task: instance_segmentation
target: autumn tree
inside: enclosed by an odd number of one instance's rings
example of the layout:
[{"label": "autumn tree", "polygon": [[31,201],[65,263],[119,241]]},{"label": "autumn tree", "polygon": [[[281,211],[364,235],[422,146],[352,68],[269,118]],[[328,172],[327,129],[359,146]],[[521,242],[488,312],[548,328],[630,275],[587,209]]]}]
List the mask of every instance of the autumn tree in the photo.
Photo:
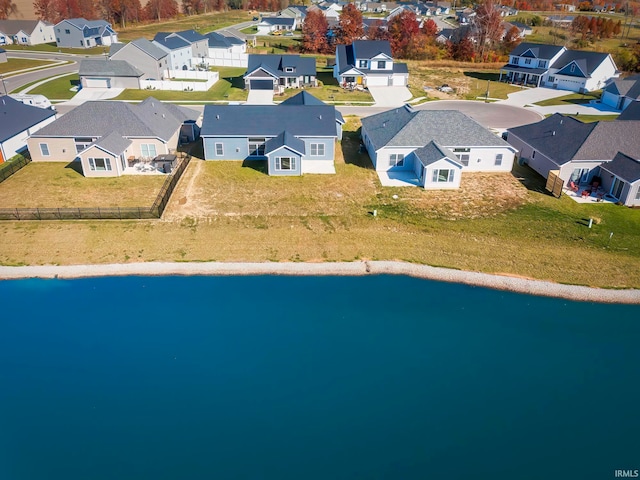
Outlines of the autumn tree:
[{"label": "autumn tree", "polygon": [[431,19],[426,20],[422,28],[422,33],[423,33],[429,37],[435,37],[438,32],[438,27],[435,21]]},{"label": "autumn tree", "polygon": [[89,0],[57,0],[55,4],[57,15],[56,23],[66,18],[80,18],[93,19],[97,18],[97,15],[94,2]]},{"label": "autumn tree", "polygon": [[393,56],[400,58],[407,58],[408,47],[412,41],[415,42],[420,35],[420,31],[416,15],[413,11],[407,10],[403,10],[401,13],[394,16],[388,22],[389,39]]},{"label": "autumn tree", "polygon": [[308,12],[305,18],[302,30],[302,51],[312,53],[329,53],[329,48],[328,39],[327,35],[328,31],[328,23],[326,17],[319,9],[315,9]]},{"label": "autumn tree", "polygon": [[364,34],[363,21],[362,14],[353,3],[349,3],[344,7],[340,13],[339,22],[337,29],[337,41],[341,44],[350,44],[355,40],[363,38]]},{"label": "autumn tree", "polygon": [[367,33],[367,38],[370,40],[389,40],[389,33],[387,29],[383,24],[382,20],[377,20],[369,26]]},{"label": "autumn tree", "polygon": [[148,0],[148,1],[144,8],[144,14],[147,19],[156,19],[159,21],[164,18],[170,18],[176,16],[178,12],[178,5],[176,0]]},{"label": "autumn tree", "polygon": [[491,0],[484,0],[476,9],[475,25],[476,29],[477,49],[481,59],[486,56],[487,50],[491,51],[495,49],[495,45],[500,41],[503,31],[502,24],[502,20],[498,9],[498,5]]},{"label": "autumn tree", "polygon": [[514,25],[507,31],[502,41],[502,52],[506,54],[513,50],[522,40],[519,29]]},{"label": "autumn tree", "polygon": [[16,12],[17,11],[17,7],[15,3],[11,0],[0,0],[0,19],[7,19],[9,15]]},{"label": "autumn tree", "polygon": [[469,35],[466,35],[457,42],[449,42],[448,46],[450,55],[452,59],[460,61],[469,61],[473,60],[475,50],[473,41],[470,39]]},{"label": "autumn tree", "polygon": [[57,16],[55,5],[55,0],[35,0],[33,4],[34,12],[37,18],[41,19],[45,21],[53,22]]}]

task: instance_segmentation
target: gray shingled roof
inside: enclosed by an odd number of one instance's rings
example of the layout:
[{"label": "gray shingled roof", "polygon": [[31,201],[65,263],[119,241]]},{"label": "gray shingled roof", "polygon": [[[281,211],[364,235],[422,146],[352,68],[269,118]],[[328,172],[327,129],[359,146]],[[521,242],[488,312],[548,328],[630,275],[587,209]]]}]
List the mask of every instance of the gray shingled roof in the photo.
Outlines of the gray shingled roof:
[{"label": "gray shingled roof", "polygon": [[92,144],[105,150],[110,153],[114,155],[118,155],[122,153],[130,144],[131,146],[132,141],[128,139],[123,137],[117,132],[110,133],[110,134],[100,138]]},{"label": "gray shingled roof", "polygon": [[337,137],[337,133],[335,107],[327,105],[290,105],[286,106],[276,105],[206,105],[204,111],[204,118],[200,136],[263,136],[267,137],[276,136],[285,130],[295,136]]},{"label": "gray shingled roof", "polygon": [[199,117],[199,113],[179,106],[163,103],[150,96],[141,103],[136,105],[117,101],[92,101],[82,104],[52,123],[40,130],[33,136],[42,137],[103,137],[115,132],[122,136],[131,138],[138,137],[146,138],[151,137],[157,137],[165,141],[169,140],[184,121],[195,120]]},{"label": "gray shingled roof", "polygon": [[86,26],[91,28],[102,27],[106,27],[111,25],[104,20],[88,20],[84,18],[80,17],[76,18],[66,19],[67,22],[73,25],[82,30]]},{"label": "gray shingled roof", "polygon": [[631,183],[633,183],[640,180],[640,160],[628,156],[618,152],[611,162],[609,162],[602,165],[601,168],[615,175],[625,181]]},{"label": "gray shingled roof", "polygon": [[640,74],[623,79],[615,79],[603,90],[623,96],[626,96],[635,100],[640,99]]},{"label": "gray shingled roof", "polygon": [[294,23],[295,23],[295,19],[291,17],[264,17],[260,23],[260,24],[275,25],[280,25],[293,27]]},{"label": "gray shingled roof", "polygon": [[174,32],[169,35],[173,36],[177,36],[185,40],[190,43],[198,42],[199,41],[206,40],[206,37],[192,29],[188,30],[185,30],[177,32]]},{"label": "gray shingled roof", "polygon": [[165,47],[170,50],[176,50],[191,46],[190,43],[180,37],[170,36],[170,33],[164,32],[158,32],[154,37],[153,41],[160,45]]},{"label": "gray shingled roof", "polygon": [[[31,34],[34,30],[38,24],[38,20],[6,20],[0,20],[0,32],[10,35],[14,35],[21,31]],[[47,22],[44,22],[46,25],[52,25]]]},{"label": "gray shingled roof", "polygon": [[[567,50],[556,60],[551,68],[562,69],[575,61],[579,68],[583,71],[586,76],[590,76],[597,67],[609,57],[608,53],[591,52],[587,51],[571,50]],[[578,76],[578,72],[572,72],[561,70],[557,74]]]},{"label": "gray shingled roof", "polygon": [[535,58],[544,59],[548,59],[552,58],[565,47],[561,46],[542,44],[538,44],[525,42],[521,43],[510,52],[510,55],[519,56],[523,55],[527,50],[531,50]]},{"label": "gray shingled roof", "polygon": [[152,42],[145,38],[138,38],[129,43],[134,45],[142,51],[156,60],[160,60],[168,55],[167,52],[162,49]]},{"label": "gray shingled roof", "polygon": [[[311,94],[304,90],[299,93],[287,99],[280,103],[280,105],[326,105],[326,104]],[[339,123],[344,124],[345,122],[344,118],[341,113],[336,109],[335,111],[336,115],[336,119]]]},{"label": "gray shingled roof", "polygon": [[[316,60],[312,57],[301,57],[298,55],[279,55],[271,54],[267,55],[257,54],[249,54],[247,72],[245,75],[250,73],[261,67],[278,77],[282,76],[287,77],[287,76],[316,75]],[[284,72],[284,65],[295,67],[295,72]]]},{"label": "gray shingled roof", "polygon": [[128,62],[123,60],[106,60],[102,59],[98,60],[86,59],[80,61],[79,75],[82,76],[94,76],[92,75],[115,77],[140,77],[144,74]]},{"label": "gray shingled roof", "polygon": [[30,128],[46,119],[55,115],[55,111],[24,104],[21,102],[5,95],[0,97],[0,143]]},{"label": "gray shingled roof", "polygon": [[386,146],[397,146],[418,147],[426,145],[432,140],[443,146],[451,147],[460,146],[470,147],[495,146],[510,146],[506,142],[466,115],[459,111],[449,110],[414,111],[406,107],[402,107],[363,118],[362,124],[373,144],[376,150]]},{"label": "gray shingled roof", "polygon": [[595,123],[584,123],[571,117],[566,117],[559,114],[555,114],[545,119],[536,123],[508,129],[509,135],[513,134],[560,165],[568,162],[575,158],[576,152],[580,149],[595,127]]},{"label": "gray shingled roof", "polygon": [[270,139],[265,143],[265,153],[270,153],[284,146],[285,146],[302,155],[306,154],[305,153],[305,144],[304,142],[285,130],[277,136]]},{"label": "gray shingled roof", "polygon": [[573,158],[583,160],[611,160],[619,151],[625,154],[630,155],[636,158],[640,158],[640,121],[599,121],[593,130],[586,140],[576,153]]},{"label": "gray shingled roof", "polygon": [[392,57],[390,42],[386,40],[355,40],[351,45],[352,50],[353,48],[354,56],[358,59],[363,58],[370,59],[381,53],[386,55]]},{"label": "gray shingled roof", "polygon": [[439,145],[434,141],[430,141],[426,146],[417,149],[413,152],[423,165],[427,166],[446,157],[450,159],[454,163],[462,169],[462,165],[456,160],[457,158],[451,150]]},{"label": "gray shingled roof", "polygon": [[640,120],[640,101],[633,101],[626,107],[618,117],[615,121],[627,121]]},{"label": "gray shingled roof", "polygon": [[244,41],[232,36],[226,36],[221,34],[217,32],[210,32],[204,35],[208,40],[208,44],[210,48],[228,48],[234,45],[239,45],[245,43]]}]

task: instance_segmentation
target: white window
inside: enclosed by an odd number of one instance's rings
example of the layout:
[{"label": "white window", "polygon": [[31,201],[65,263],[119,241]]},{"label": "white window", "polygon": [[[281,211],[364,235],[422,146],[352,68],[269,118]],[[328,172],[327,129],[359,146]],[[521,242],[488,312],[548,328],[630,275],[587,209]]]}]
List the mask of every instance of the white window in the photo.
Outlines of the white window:
[{"label": "white window", "polygon": [[310,145],[311,149],[310,155],[313,156],[324,156],[325,154],[325,145],[322,143],[313,143]]},{"label": "white window", "polygon": [[140,149],[141,147],[141,156],[146,157],[157,157],[156,146],[155,144],[141,144]]},{"label": "white window", "polygon": [[389,165],[392,167],[402,167],[404,164],[404,154],[390,154],[389,161]]},{"label": "white window", "polygon": [[223,144],[224,143],[215,143],[215,151],[216,156],[222,156],[224,155]]},{"label": "white window", "polygon": [[495,165],[498,166],[502,165],[503,158],[503,154],[496,154],[495,159]]},{"label": "white window", "polygon": [[456,155],[458,159],[463,166],[468,166],[469,164],[470,155],[468,154],[460,154]]},{"label": "white window", "polygon": [[291,171],[296,169],[296,159],[293,157],[275,157],[275,169],[278,171]]},{"label": "white window", "polygon": [[294,68],[292,67],[285,67],[285,72],[290,73],[294,72]]},{"label": "white window", "polygon": [[41,152],[42,156],[49,156],[50,154],[48,144],[44,143],[40,143],[39,145]]},{"label": "white window", "polygon": [[446,183],[453,182],[454,178],[454,169],[439,169],[433,170],[433,176],[432,181],[435,183]]},{"label": "white window", "polygon": [[109,158],[88,158],[91,171],[112,171],[111,163]]},{"label": "white window", "polygon": [[265,144],[265,138],[249,138],[248,140],[249,156],[264,156]]}]

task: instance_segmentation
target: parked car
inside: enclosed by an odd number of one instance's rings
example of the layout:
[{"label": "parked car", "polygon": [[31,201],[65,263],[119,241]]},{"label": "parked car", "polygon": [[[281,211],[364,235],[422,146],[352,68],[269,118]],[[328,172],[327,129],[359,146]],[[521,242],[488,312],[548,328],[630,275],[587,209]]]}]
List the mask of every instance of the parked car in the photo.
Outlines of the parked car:
[{"label": "parked car", "polygon": [[252,18],[252,21],[259,21],[259,17],[255,16]]},{"label": "parked car", "polygon": [[272,35],[276,36],[280,36],[282,35],[282,31],[278,30],[272,32]]},{"label": "parked car", "polygon": [[292,36],[294,35],[293,32],[287,32],[283,35],[286,36]]}]

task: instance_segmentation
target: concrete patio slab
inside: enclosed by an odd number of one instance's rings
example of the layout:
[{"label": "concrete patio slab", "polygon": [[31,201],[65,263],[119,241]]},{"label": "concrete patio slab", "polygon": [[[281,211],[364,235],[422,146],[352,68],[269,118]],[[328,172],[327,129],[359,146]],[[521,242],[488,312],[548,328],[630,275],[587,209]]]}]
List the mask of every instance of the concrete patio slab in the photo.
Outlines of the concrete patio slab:
[{"label": "concrete patio slab", "polygon": [[526,105],[530,105],[537,102],[560,97],[571,94],[573,92],[562,90],[558,90],[546,88],[524,88],[523,90],[509,94],[507,100],[501,100],[494,103],[524,107]]},{"label": "concrete patio slab", "polygon": [[382,186],[403,187],[414,187],[419,186],[419,181],[417,177],[413,171],[390,172],[381,171],[377,171]]}]

